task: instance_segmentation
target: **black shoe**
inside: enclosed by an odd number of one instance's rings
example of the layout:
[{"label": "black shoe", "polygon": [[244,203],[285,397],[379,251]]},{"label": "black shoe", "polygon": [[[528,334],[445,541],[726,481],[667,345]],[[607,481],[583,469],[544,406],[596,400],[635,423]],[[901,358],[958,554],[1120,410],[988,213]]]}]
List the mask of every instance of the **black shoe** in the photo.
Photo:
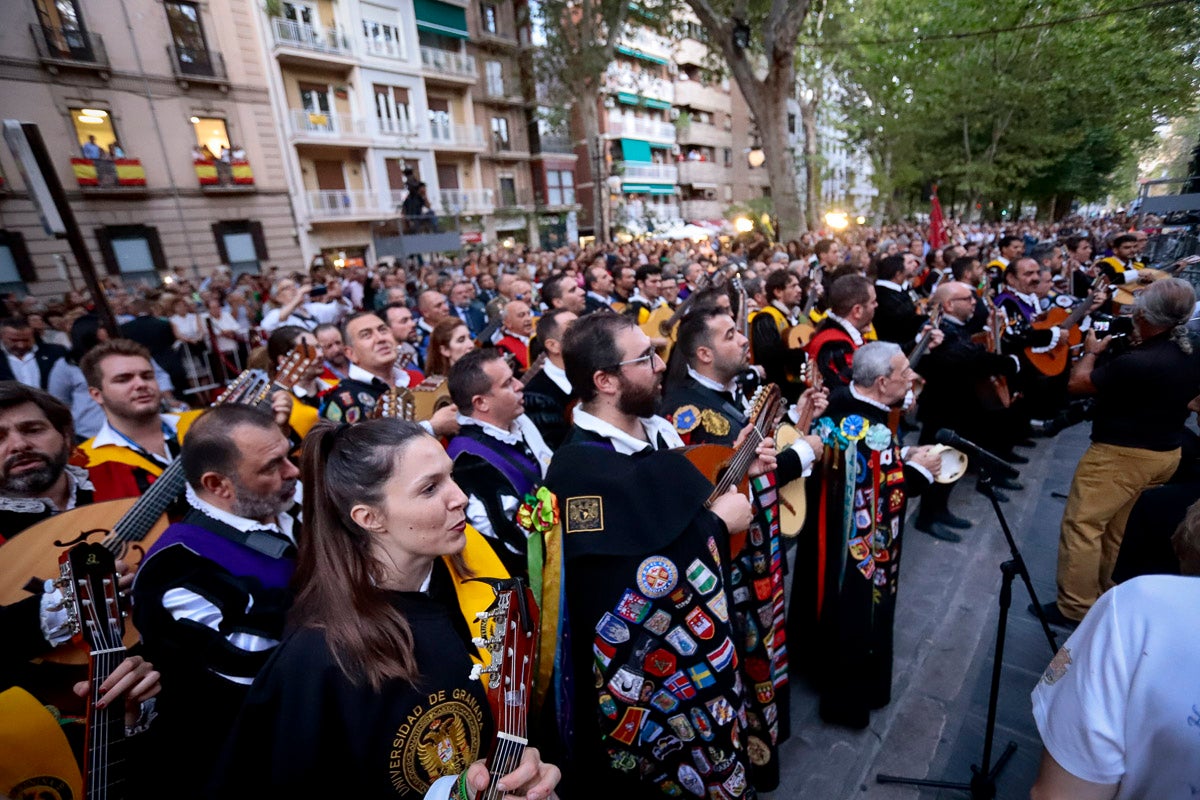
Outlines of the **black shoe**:
[{"label": "black shoe", "polygon": [[1048,438],[1055,436],[1058,431],[1056,426],[1053,421],[1047,420],[1031,420],[1030,425],[1031,434],[1033,437]]},{"label": "black shoe", "polygon": [[962,541],[962,537],[956,533],[936,522],[931,523],[919,521],[913,526],[918,530],[929,535],[938,540],[954,543]]},{"label": "black shoe", "polygon": [[[1065,616],[1058,607],[1056,602],[1052,601],[1041,606],[1042,613],[1050,625],[1070,630],[1074,630],[1080,623]],[[1028,607],[1029,613],[1037,618],[1037,607],[1031,602]]]},{"label": "black shoe", "polygon": [[[1009,502],[1009,497],[1002,492],[994,485],[990,488],[992,493],[998,502],[1003,503]],[[987,493],[977,484],[976,487],[976,491],[986,496]]]},{"label": "black shoe", "polygon": [[1037,444],[1033,439],[1028,438],[1024,438],[1016,442],[1014,446],[1024,448],[1035,448]]},{"label": "black shoe", "polygon": [[972,527],[972,523],[966,519],[955,515],[948,511],[935,515],[932,521],[950,528],[964,530]]},{"label": "black shoe", "polygon": [[1018,465],[1029,463],[1029,458],[1018,454],[1014,453],[1009,453],[1002,456],[1003,460],[1011,464]]},{"label": "black shoe", "polygon": [[1007,478],[993,479],[993,485],[998,489],[1017,492],[1024,490],[1024,485],[1014,479],[1005,477]]}]

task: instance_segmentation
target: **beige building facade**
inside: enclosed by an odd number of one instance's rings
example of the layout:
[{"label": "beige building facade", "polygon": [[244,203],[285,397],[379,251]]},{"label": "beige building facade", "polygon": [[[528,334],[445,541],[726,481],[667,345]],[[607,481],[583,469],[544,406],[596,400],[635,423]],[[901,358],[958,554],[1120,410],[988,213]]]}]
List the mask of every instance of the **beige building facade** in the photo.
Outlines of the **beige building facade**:
[{"label": "beige building facade", "polygon": [[[0,34],[0,116],[37,124],[100,275],[120,275],[127,282],[157,283],[170,268],[180,266],[203,275],[221,262],[249,272],[271,263],[287,270],[304,266],[258,43],[244,33],[254,27],[255,4],[220,0],[199,3],[165,0],[9,0]],[[0,288],[49,297],[83,285],[67,244],[44,234],[8,147],[0,147],[0,166],[6,179],[0,198]]]}]

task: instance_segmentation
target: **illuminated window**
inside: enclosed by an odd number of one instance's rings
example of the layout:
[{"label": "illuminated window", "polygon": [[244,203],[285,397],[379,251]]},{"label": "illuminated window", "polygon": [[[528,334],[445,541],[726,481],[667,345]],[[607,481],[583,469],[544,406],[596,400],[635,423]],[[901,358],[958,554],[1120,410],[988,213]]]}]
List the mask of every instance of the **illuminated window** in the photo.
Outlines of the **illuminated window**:
[{"label": "illuminated window", "polygon": [[189,119],[192,123],[197,143],[202,151],[207,150],[204,155],[209,158],[215,159],[220,158],[223,151],[228,150],[231,146],[228,136],[225,120],[217,118],[198,117],[194,116]]},{"label": "illuminated window", "polygon": [[[118,141],[111,115],[107,110],[96,108],[70,108],[70,114],[82,155],[87,158],[96,158],[108,155],[112,145]],[[103,153],[99,155],[89,145],[96,145]]]}]

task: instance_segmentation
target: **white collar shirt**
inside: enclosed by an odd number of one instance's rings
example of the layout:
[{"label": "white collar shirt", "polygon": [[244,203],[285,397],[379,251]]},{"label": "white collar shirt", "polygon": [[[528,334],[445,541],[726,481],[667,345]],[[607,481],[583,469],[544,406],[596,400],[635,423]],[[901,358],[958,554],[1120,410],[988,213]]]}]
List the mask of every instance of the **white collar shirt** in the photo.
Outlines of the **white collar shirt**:
[{"label": "white collar shirt", "polygon": [[647,449],[657,449],[656,445],[659,435],[670,450],[684,445],[673,424],[658,416],[638,418],[649,441],[643,441],[630,435],[607,422],[577,407],[574,411],[573,418],[575,424],[582,429],[607,438],[613,446],[616,452],[626,455],[631,455]]}]

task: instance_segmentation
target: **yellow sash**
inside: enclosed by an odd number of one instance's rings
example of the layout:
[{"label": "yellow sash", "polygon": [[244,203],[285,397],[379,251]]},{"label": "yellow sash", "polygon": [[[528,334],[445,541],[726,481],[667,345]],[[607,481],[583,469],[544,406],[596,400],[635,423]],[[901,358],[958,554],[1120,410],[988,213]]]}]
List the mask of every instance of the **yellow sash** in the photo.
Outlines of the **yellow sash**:
[{"label": "yellow sash", "polygon": [[22,688],[14,687],[0,694],[0,796],[29,798],[40,797],[82,798],[82,776],[68,741],[58,721],[48,709]]},{"label": "yellow sash", "polygon": [[[479,635],[477,613],[487,610],[495,600],[495,594],[490,586],[483,582],[466,580],[457,571],[451,559],[444,560],[452,575],[460,609],[473,635]],[[484,537],[469,524],[466,529],[466,544],[462,553],[464,561],[472,577],[489,578],[509,578],[509,574]],[[479,648],[472,658],[485,666],[490,665],[490,655],[486,648]],[[481,680],[486,688],[490,676],[482,675]]]},{"label": "yellow sash", "polygon": [[[88,456],[87,469],[106,463],[114,462],[145,470],[155,476],[160,476],[164,469],[160,464],[139,454],[131,448],[119,445],[103,445],[97,448],[94,444],[94,437],[82,443],[79,448]],[[190,426],[204,410],[190,410],[179,415],[176,430],[177,439],[182,443]]]}]

